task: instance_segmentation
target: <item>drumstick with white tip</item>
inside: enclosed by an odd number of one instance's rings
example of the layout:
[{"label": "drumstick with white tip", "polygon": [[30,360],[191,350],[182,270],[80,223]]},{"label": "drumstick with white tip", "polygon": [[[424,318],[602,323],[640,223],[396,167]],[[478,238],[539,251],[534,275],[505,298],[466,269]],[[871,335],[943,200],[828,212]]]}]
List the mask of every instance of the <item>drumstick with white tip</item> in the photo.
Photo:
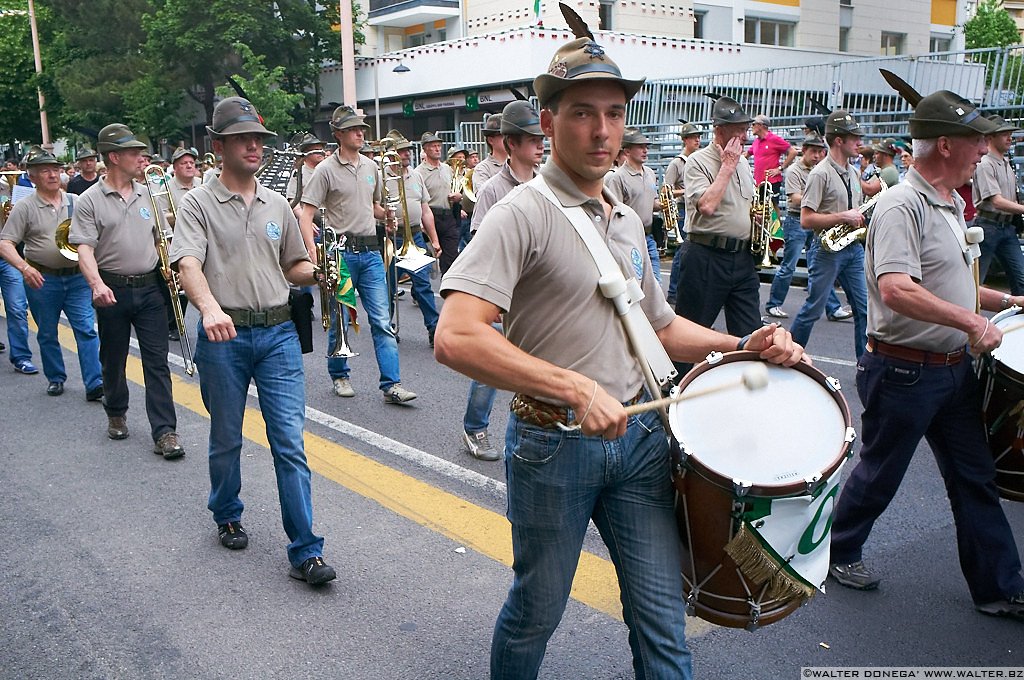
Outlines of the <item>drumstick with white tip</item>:
[{"label": "drumstick with white tip", "polygon": [[976,313],[980,313],[981,309],[980,294],[980,249],[979,245],[984,239],[984,230],[980,227],[971,227],[966,230],[965,239],[969,246],[974,257],[972,261],[972,271],[974,279],[976,294]]},{"label": "drumstick with white tip", "polygon": [[627,415],[635,415],[668,406],[672,404],[705,396],[722,391],[742,386],[751,391],[762,389],[768,385],[769,380],[768,369],[764,363],[757,362],[745,369],[741,377],[721,384],[690,392],[684,392],[676,396],[659,399],[625,407]]}]

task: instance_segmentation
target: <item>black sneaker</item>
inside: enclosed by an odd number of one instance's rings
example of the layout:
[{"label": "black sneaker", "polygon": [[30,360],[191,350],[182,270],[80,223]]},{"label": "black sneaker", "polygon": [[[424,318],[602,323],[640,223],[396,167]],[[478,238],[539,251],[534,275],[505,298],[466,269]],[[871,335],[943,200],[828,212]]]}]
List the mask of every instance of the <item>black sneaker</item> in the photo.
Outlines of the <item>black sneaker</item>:
[{"label": "black sneaker", "polygon": [[64,383],[62,382],[52,381],[54,382],[49,382],[48,386],[46,390],[47,395],[52,396],[61,396],[64,392]]},{"label": "black sneaker", "polygon": [[96,402],[102,400],[104,393],[104,389],[102,383],[96,387],[92,389],[87,391],[86,396],[86,401],[91,402]]},{"label": "black sneaker", "polygon": [[335,569],[326,564],[321,556],[315,556],[306,560],[298,567],[292,567],[289,574],[292,578],[304,581],[311,585],[320,585],[335,579],[336,575]]},{"label": "black sneaker", "polygon": [[873,590],[879,586],[881,579],[868,569],[862,560],[848,564],[833,563],[829,569],[829,575],[843,586],[858,590]]},{"label": "black sneaker", "polygon": [[981,605],[976,605],[976,610],[984,614],[992,616],[1011,618],[1020,621],[1024,621],[1024,591],[1006,599]]},{"label": "black sneaker", "polygon": [[218,526],[219,539],[221,544],[225,547],[232,550],[238,550],[245,549],[248,544],[248,536],[245,530],[239,522],[229,522]]},{"label": "black sneaker", "polygon": [[430,328],[432,329],[428,329],[428,341],[430,348],[434,348],[435,328]]}]

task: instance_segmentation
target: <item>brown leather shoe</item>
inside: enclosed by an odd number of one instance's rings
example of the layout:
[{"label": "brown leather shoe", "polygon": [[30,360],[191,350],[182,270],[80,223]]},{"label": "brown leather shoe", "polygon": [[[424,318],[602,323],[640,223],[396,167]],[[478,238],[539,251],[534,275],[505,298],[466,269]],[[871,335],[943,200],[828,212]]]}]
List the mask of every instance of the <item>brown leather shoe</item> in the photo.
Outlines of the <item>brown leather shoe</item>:
[{"label": "brown leather shoe", "polygon": [[173,460],[184,456],[185,452],[179,441],[177,434],[170,430],[159,437],[154,446],[154,453],[161,455],[167,460]]},{"label": "brown leather shoe", "polygon": [[119,417],[108,417],[108,437],[113,440],[119,440],[126,439],[129,435],[128,429],[125,416],[121,416]]}]

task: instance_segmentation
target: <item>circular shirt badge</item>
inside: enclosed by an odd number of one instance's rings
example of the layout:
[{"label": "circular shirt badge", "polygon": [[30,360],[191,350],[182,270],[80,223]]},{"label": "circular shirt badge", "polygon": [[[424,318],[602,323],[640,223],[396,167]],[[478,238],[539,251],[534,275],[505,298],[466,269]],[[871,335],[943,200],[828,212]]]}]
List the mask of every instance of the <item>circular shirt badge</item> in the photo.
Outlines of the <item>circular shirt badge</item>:
[{"label": "circular shirt badge", "polygon": [[151,219],[152,215],[149,209],[145,207],[141,207],[139,211],[140,216],[144,219],[147,220]]},{"label": "circular shirt badge", "polygon": [[266,224],[266,232],[268,237],[273,240],[279,240],[281,237],[281,227],[276,223],[271,221]]},{"label": "circular shirt badge", "polygon": [[638,249],[634,248],[631,251],[631,258],[632,264],[637,276],[638,281],[643,279],[643,262],[642,257]]}]

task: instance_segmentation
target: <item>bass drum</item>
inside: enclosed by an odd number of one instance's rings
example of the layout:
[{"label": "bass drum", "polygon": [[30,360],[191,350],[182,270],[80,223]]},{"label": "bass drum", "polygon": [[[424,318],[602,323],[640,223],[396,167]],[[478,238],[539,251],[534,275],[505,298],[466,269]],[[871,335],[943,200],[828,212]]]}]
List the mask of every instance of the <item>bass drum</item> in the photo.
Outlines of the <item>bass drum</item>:
[{"label": "bass drum", "polygon": [[837,381],[802,363],[792,368],[768,365],[768,384],[764,388],[748,390],[743,387],[744,372],[759,359],[757,353],[746,351],[712,355],[686,375],[675,392],[695,397],[672,405],[669,416],[672,433],[680,447],[673,467],[687,612],[721,626],[753,629],[783,619],[821,589],[828,573],[831,522],[842,466],[848,458],[855,435],[848,408]]},{"label": "bass drum", "polygon": [[1024,501],[1024,327],[1024,316],[1018,308],[1012,308],[994,316],[990,321],[1004,333],[1002,344],[979,362],[979,373],[983,388],[983,409],[986,432],[996,468],[996,485],[1001,497],[1009,500]]}]

